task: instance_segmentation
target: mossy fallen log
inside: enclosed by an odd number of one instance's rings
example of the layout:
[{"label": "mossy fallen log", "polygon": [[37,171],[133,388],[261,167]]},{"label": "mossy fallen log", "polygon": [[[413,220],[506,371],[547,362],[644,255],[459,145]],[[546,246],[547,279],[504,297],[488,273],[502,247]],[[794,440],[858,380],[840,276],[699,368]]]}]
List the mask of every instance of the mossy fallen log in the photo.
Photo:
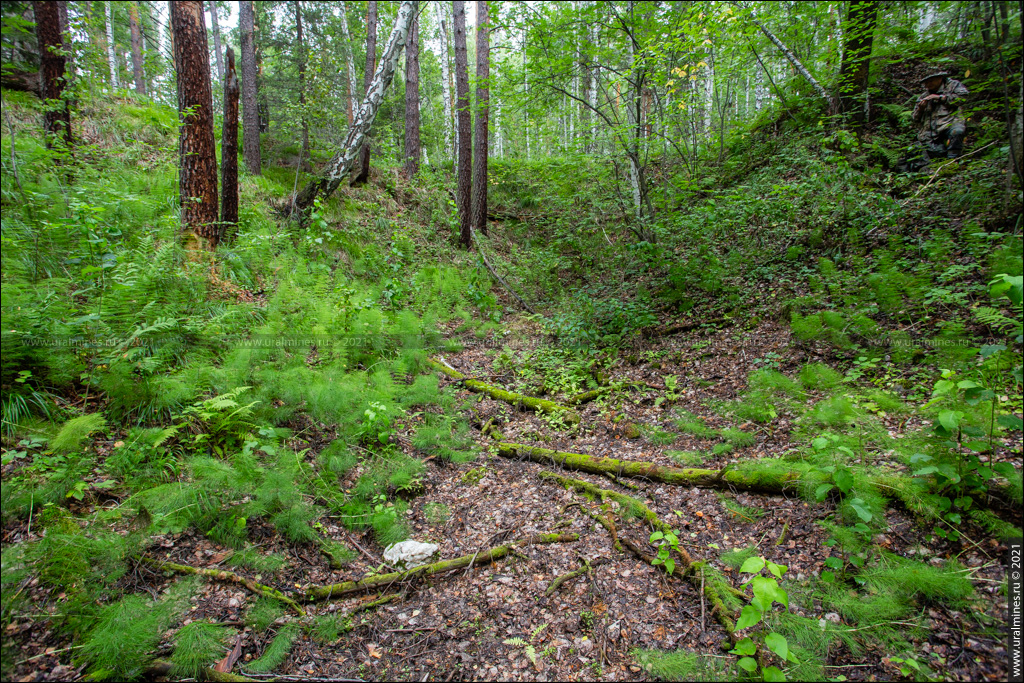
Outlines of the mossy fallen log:
[{"label": "mossy fallen log", "polygon": [[229,571],[206,568],[199,568],[142,556],[138,558],[140,562],[161,570],[185,574],[203,576],[216,580],[231,582],[245,587],[254,593],[279,601],[289,606],[301,616],[306,616],[300,605],[277,589],[260,583]]},{"label": "mossy fallen log", "polygon": [[801,476],[799,472],[758,471],[715,470],[662,466],[654,463],[630,461],[611,458],[597,458],[585,454],[565,452],[513,443],[504,442],[497,444],[499,455],[510,458],[524,457],[541,464],[561,466],[570,469],[596,474],[645,479],[669,484],[706,488],[738,490],[775,494],[797,490]]},{"label": "mossy fallen log", "polygon": [[[200,680],[211,681],[215,683],[251,683],[273,681],[277,678],[252,678],[228,672],[221,672],[211,667],[200,671]],[[166,660],[154,660],[146,670],[145,675],[147,679],[160,678],[171,678],[174,672],[173,664]]]},{"label": "mossy fallen log", "polygon": [[556,402],[509,391],[500,387],[469,378],[456,370],[442,363],[428,358],[430,366],[455,380],[462,382],[465,387],[471,391],[489,396],[494,399],[505,402],[517,407],[553,415],[561,415],[564,421],[570,424],[577,424],[580,420],[579,415],[569,407]]},{"label": "mossy fallen log", "polygon": [[487,564],[507,556],[517,547],[540,544],[571,542],[578,540],[578,534],[539,534],[518,542],[495,547],[479,553],[466,555],[425,565],[410,570],[370,576],[360,580],[308,588],[304,596],[304,601],[309,602],[329,599],[354,593],[378,589],[415,578],[439,574],[473,565],[474,566]]}]

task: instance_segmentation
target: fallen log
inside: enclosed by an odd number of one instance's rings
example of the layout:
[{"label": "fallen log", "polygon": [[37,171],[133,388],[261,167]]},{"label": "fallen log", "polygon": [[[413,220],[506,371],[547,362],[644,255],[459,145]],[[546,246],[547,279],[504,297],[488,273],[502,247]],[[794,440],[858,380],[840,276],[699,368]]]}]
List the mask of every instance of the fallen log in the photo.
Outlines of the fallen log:
[{"label": "fallen log", "polygon": [[565,583],[585,574],[589,574],[595,567],[607,564],[610,561],[606,558],[598,558],[592,562],[588,560],[584,561],[584,564],[578,569],[567,572],[555,578],[544,593],[547,598],[559,589]]},{"label": "fallen log", "polygon": [[161,570],[169,571],[184,574],[204,576],[215,580],[231,582],[245,587],[254,593],[282,602],[292,608],[301,616],[305,616],[304,610],[293,600],[274,588],[260,583],[229,571],[205,568],[199,568],[181,564],[159,560],[143,556],[138,558],[140,562]]},{"label": "fallen log", "polygon": [[629,461],[612,458],[597,458],[585,454],[565,452],[513,443],[504,442],[497,444],[499,455],[510,458],[524,457],[540,464],[561,466],[570,469],[596,474],[645,479],[669,484],[695,487],[737,490],[776,494],[798,490],[801,476],[800,472],[742,472],[734,470],[718,470],[670,467],[648,462]]},{"label": "fallen log", "polygon": [[483,394],[518,407],[553,415],[561,415],[567,423],[575,424],[580,421],[579,415],[569,407],[552,401],[513,392],[467,377],[450,366],[432,359],[426,361],[435,369],[455,380],[462,382],[465,387],[471,391]]},{"label": "fallen log", "polygon": [[434,575],[470,566],[471,561],[474,566],[490,563],[507,556],[517,547],[540,544],[571,542],[578,540],[578,534],[539,534],[518,542],[495,547],[483,552],[465,555],[454,559],[444,560],[405,571],[376,575],[359,580],[308,588],[302,600],[309,602],[323,600],[359,592],[378,589],[415,578]]}]

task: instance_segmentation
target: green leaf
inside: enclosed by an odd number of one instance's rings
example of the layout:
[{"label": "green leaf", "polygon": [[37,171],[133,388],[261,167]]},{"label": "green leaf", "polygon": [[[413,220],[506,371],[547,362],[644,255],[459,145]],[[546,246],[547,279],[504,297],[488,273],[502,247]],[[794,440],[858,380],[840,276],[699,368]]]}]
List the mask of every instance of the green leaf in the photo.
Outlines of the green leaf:
[{"label": "green leaf", "polygon": [[962,412],[958,411],[947,410],[940,412],[938,419],[939,424],[950,433],[955,432],[958,428],[964,415]]},{"label": "green leaf", "polygon": [[785,565],[777,564],[770,561],[766,561],[767,568],[772,574],[778,578],[781,578],[783,574],[787,571],[788,567]]},{"label": "green leaf", "polygon": [[764,681],[769,682],[785,682],[787,679],[781,670],[774,666],[767,666],[762,671],[762,676]]},{"label": "green leaf", "polygon": [[758,573],[765,567],[765,559],[761,557],[749,557],[743,564],[740,569],[740,573]]},{"label": "green leaf", "polygon": [[860,519],[866,522],[870,522],[873,517],[872,513],[865,507],[855,502],[851,502],[851,506],[854,510]]},{"label": "green leaf", "polygon": [[770,632],[765,638],[765,643],[769,649],[777,655],[783,660],[788,660],[789,650],[788,643],[785,637],[780,634],[775,632]]},{"label": "green leaf", "polygon": [[849,492],[853,485],[854,481],[852,473],[847,468],[841,468],[836,471],[833,477],[836,485],[844,494]]},{"label": "green leaf", "polygon": [[761,621],[762,617],[762,612],[752,605],[747,605],[742,608],[740,616],[736,624],[736,630],[741,630],[755,625]]},{"label": "green leaf", "polygon": [[817,487],[815,491],[815,499],[819,502],[824,501],[828,493],[835,487],[831,484],[822,484]]},{"label": "green leaf", "polygon": [[812,446],[815,450],[819,450],[823,449],[829,445],[829,439],[822,437],[818,437],[812,440]]},{"label": "green leaf", "polygon": [[751,638],[747,637],[737,642],[731,653],[733,654],[740,655],[752,656],[756,654],[756,646]]},{"label": "green leaf", "polygon": [[834,583],[836,580],[835,574],[830,571],[825,570],[821,572],[821,580],[826,583]]},{"label": "green leaf", "polygon": [[824,564],[828,567],[832,569],[841,570],[844,565],[843,561],[839,558],[834,556],[830,556],[824,560]]},{"label": "green leaf", "polygon": [[737,661],[738,666],[748,672],[752,672],[756,671],[757,667],[756,660],[750,657],[743,657]]},{"label": "green leaf", "polygon": [[1001,415],[996,418],[996,422],[1002,427],[1008,430],[1015,431],[1020,431],[1024,430],[1024,420],[1014,415]]}]

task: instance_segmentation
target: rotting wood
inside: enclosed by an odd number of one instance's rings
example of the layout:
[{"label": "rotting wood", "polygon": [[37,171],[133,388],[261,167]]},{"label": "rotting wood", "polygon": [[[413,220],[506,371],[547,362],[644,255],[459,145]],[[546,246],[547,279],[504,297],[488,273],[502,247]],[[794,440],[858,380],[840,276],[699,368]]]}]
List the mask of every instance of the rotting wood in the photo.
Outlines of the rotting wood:
[{"label": "rotting wood", "polygon": [[532,314],[536,314],[536,311],[528,305],[525,301],[496,271],[490,263],[480,243],[479,239],[476,235],[475,229],[471,228],[471,238],[476,245],[478,253],[486,268],[493,278],[507,290],[519,303],[526,311]]},{"label": "rotting wood", "polygon": [[462,382],[465,387],[471,391],[484,394],[493,398],[515,406],[547,414],[560,415],[568,424],[577,424],[580,420],[580,415],[568,407],[556,402],[509,391],[493,385],[469,378],[444,363],[431,359],[427,359],[429,365],[451,378]]},{"label": "rotting wood", "polygon": [[447,560],[443,560],[404,571],[372,576],[356,581],[349,581],[328,585],[308,588],[302,600],[312,602],[380,588],[415,578],[434,575],[466,567],[472,562],[476,566],[493,562],[512,553],[517,546],[569,542],[578,540],[578,534],[539,534],[515,543],[498,546],[477,554],[470,554]]},{"label": "rotting wood", "polygon": [[524,457],[540,464],[561,466],[570,469],[601,475],[610,474],[614,476],[645,479],[675,485],[695,486],[701,488],[718,488],[776,494],[796,490],[799,484],[800,473],[796,471],[785,474],[729,471],[723,473],[719,470],[668,467],[649,462],[639,462],[608,458],[596,458],[590,455],[559,451],[514,443],[505,442],[497,444],[499,455],[510,458]]},{"label": "rotting wood", "polygon": [[[200,674],[200,680],[212,681],[216,683],[252,683],[276,680],[277,679],[257,679],[227,672],[217,671],[211,667],[202,670]],[[173,665],[170,661],[164,660],[154,660],[146,670],[146,678],[150,679],[159,678],[168,678],[172,676],[173,670]]]},{"label": "rotting wood", "polygon": [[245,587],[254,593],[282,602],[292,608],[301,616],[305,616],[305,612],[300,605],[277,589],[260,583],[229,571],[205,568],[200,568],[141,556],[137,559],[142,563],[153,567],[162,570],[185,574],[204,576],[215,580],[235,583]]}]

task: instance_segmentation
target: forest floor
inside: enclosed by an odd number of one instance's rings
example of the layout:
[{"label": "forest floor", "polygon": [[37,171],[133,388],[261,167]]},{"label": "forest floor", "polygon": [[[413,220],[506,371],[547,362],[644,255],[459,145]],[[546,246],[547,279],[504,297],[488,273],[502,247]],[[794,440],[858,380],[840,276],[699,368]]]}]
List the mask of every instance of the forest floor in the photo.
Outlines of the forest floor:
[{"label": "forest floor", "polygon": [[[495,455],[491,438],[474,431],[484,455],[475,462],[456,464],[428,459],[423,494],[411,499],[407,516],[415,539],[439,544],[441,558],[461,556],[543,532],[577,533],[578,542],[526,546],[505,560],[430,578],[398,583],[370,595],[309,605],[307,615],[351,614],[382,594],[396,599],[352,617],[352,632],[326,639],[300,635],[276,676],[320,680],[647,680],[641,650],[682,650],[729,658],[720,647],[728,638],[699,589],[614,547],[612,536],[583,511],[599,505],[537,476],[544,469],[559,469]],[[612,368],[608,380],[637,382],[615,409],[593,403],[581,408],[581,424],[571,430],[492,399],[482,398],[474,410],[476,427],[494,417],[507,441],[670,466],[678,465],[668,452],[703,453],[703,467],[720,468],[734,461],[780,456],[791,450],[792,417],[784,414],[767,425],[737,424],[738,429],[754,435],[753,443],[714,456],[711,439],[673,431],[678,408],[700,417],[712,430],[732,424],[707,409],[707,400],[734,400],[767,354],[778,370],[791,373],[806,362],[828,360],[811,348],[792,345],[788,328],[769,322],[749,330],[722,329],[644,340]],[[693,559],[707,559],[737,588],[741,582],[735,566],[721,562],[721,555],[736,550],[786,565],[791,583],[798,586],[821,574],[829,550],[822,522],[833,512],[831,506],[810,504],[800,497],[693,488],[562,471],[566,475],[638,498],[673,528]],[[945,680],[1001,680],[1007,675],[1002,624],[1006,611],[1002,544],[966,527],[962,542],[941,541],[900,507],[886,509],[887,532],[874,540],[888,551],[935,564],[954,556],[968,571],[976,592],[970,613],[933,606],[920,615],[928,634],[915,646],[923,661],[942,666]],[[267,525],[249,529],[258,550],[285,554],[290,565],[270,579],[242,569],[237,572],[296,595],[309,586],[356,580],[383,570],[382,550],[370,534],[360,535],[324,518],[322,532],[362,552],[341,571],[332,570],[322,554],[289,543]],[[232,659],[243,665],[266,649],[275,628],[258,633],[242,617],[258,597],[233,583],[210,582],[193,601],[184,623],[207,619],[237,630]],[[13,620],[3,637],[22,641],[17,680],[68,680],[82,672],[59,663],[66,644],[54,632],[38,632],[33,619]],[[155,538],[149,554],[158,559],[219,571],[233,551],[192,530]],[[855,680],[898,679],[900,665],[885,648],[867,647],[854,652],[840,646],[828,654],[827,675]],[[467,376],[513,387],[516,373],[493,371],[494,353],[485,341],[463,338],[465,349],[442,357]],[[163,593],[174,576],[138,564],[121,580],[127,592]],[[792,613],[854,631],[859,629],[809,595],[792,599]],[[616,533],[646,548],[650,529],[638,519],[621,524]],[[529,320],[507,322],[524,349],[543,342]],[[3,545],[30,540],[37,534],[22,521],[3,530]],[[912,418],[886,416],[885,425],[893,439],[916,426]],[[586,563],[594,568],[545,595],[555,578]],[[1020,461],[1020,434],[1002,444],[997,456]],[[657,401],[667,376],[683,378],[670,401]],[[321,448],[331,437],[327,428],[294,446]],[[673,434],[652,442],[651,429]],[[283,613],[275,621],[280,628],[289,619]],[[517,346],[505,338],[502,348]]]}]

